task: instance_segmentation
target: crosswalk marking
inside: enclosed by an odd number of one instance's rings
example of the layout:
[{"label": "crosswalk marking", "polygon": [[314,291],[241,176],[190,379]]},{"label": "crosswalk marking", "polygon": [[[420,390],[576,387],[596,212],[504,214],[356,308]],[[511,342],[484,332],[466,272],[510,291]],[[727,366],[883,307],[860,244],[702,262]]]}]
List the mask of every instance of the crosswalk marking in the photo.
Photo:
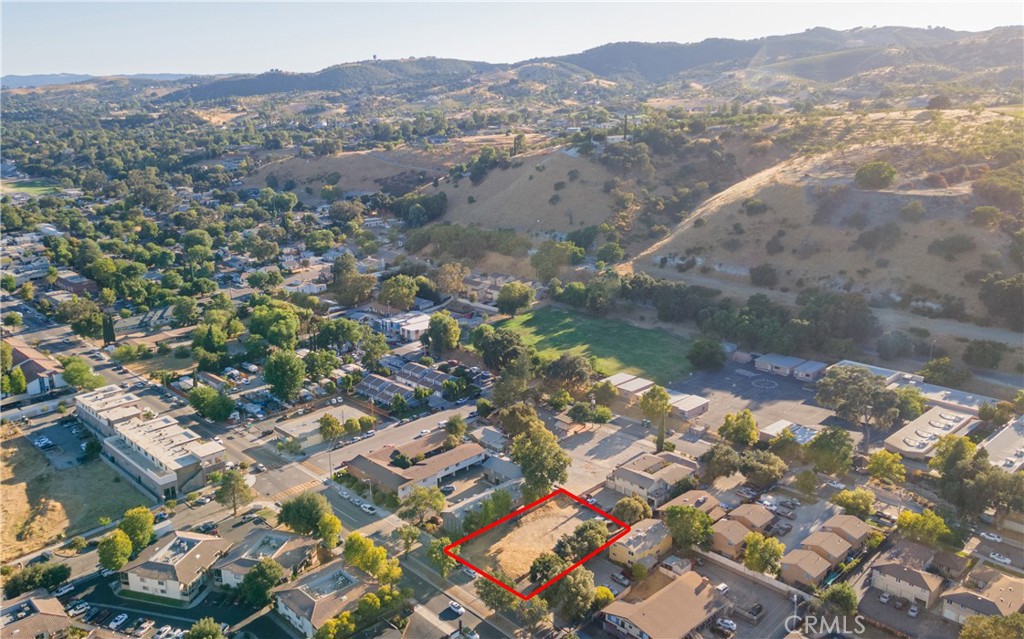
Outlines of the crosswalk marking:
[{"label": "crosswalk marking", "polygon": [[321,481],[309,481],[279,492],[272,496],[273,501],[280,501],[286,498],[312,489],[322,485]]},{"label": "crosswalk marking", "polygon": [[306,468],[319,475],[323,475],[326,471],[322,468],[314,463],[308,460],[304,460],[299,463]]}]

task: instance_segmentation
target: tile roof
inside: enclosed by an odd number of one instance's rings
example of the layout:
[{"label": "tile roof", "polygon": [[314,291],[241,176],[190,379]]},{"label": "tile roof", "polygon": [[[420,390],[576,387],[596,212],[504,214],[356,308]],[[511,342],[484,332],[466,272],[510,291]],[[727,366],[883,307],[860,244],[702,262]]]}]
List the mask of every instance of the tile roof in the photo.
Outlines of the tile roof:
[{"label": "tile roof", "polygon": [[674,579],[665,586],[645,599],[637,602],[631,602],[621,599],[614,601],[603,610],[604,614],[627,620],[648,635],[660,639],[682,639],[721,609],[722,604],[712,584],[694,572],[690,571]]}]

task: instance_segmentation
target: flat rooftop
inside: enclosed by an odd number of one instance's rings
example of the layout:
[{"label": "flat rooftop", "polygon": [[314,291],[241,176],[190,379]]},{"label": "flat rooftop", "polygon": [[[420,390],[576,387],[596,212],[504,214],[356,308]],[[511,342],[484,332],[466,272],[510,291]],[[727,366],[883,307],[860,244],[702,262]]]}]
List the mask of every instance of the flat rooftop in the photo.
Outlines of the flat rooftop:
[{"label": "flat rooftop", "polygon": [[930,457],[935,446],[942,437],[950,434],[965,435],[971,431],[978,422],[973,416],[940,407],[933,407],[920,416],[886,438],[884,445],[886,449],[909,458],[919,459]]},{"label": "flat rooftop", "polygon": [[1018,416],[984,441],[980,446],[988,452],[990,463],[1010,473],[1014,473],[1024,469],[1024,416]]},{"label": "flat rooftop", "polygon": [[223,453],[225,447],[215,442],[204,442],[198,434],[191,430],[183,427],[174,419],[166,415],[145,421],[133,420],[116,425],[117,435],[162,469],[173,471],[193,464],[206,457]]}]

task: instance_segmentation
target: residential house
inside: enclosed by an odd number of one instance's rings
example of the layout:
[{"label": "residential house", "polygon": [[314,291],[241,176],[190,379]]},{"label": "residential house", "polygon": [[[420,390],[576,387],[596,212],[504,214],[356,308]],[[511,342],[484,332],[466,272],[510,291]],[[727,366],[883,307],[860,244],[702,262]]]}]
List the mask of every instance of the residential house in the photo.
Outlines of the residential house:
[{"label": "residential house", "polygon": [[173,531],[142,551],[137,558],[127,563],[120,572],[121,588],[127,591],[190,603],[201,593],[211,567],[232,547],[232,542],[218,537],[193,532]]},{"label": "residential house", "polygon": [[817,588],[829,570],[829,562],[813,551],[805,549],[794,549],[785,554],[781,560],[781,569],[780,576],[782,581],[790,585],[812,589]]},{"label": "residential house", "polygon": [[953,588],[942,595],[942,617],[962,625],[969,617],[977,615],[998,616],[1004,617],[1022,611],[1024,607],[1024,580],[988,566],[980,565],[967,577],[964,585]]},{"label": "residential house", "polygon": [[884,553],[876,561],[872,568],[871,580],[872,586],[895,596],[907,598],[925,607],[929,607],[936,602],[942,587],[943,577],[926,571],[936,553],[932,548],[903,539]]},{"label": "residential house", "polygon": [[[435,431],[426,436],[399,446],[386,445],[366,454],[359,454],[348,463],[348,472],[361,481],[368,481],[376,488],[396,493],[400,499],[406,498],[415,486],[435,486],[458,471],[484,462],[487,456],[483,448],[475,443],[465,443],[446,451],[440,451],[447,434],[443,431]],[[404,458],[408,460],[422,459],[404,468],[396,464],[395,460]]]},{"label": "residential house", "polygon": [[265,558],[273,559],[284,569],[286,574],[295,575],[314,564],[316,560],[318,541],[312,538],[294,534],[279,530],[268,530],[261,527],[251,531],[240,544],[213,565],[213,577],[217,586],[238,587],[247,573]]},{"label": "residential house", "polygon": [[493,456],[488,456],[481,466],[484,479],[490,483],[496,485],[503,484],[510,481],[521,479],[523,476],[520,466],[504,458]]},{"label": "residential house", "polygon": [[713,524],[712,550],[736,561],[741,559],[744,549],[744,538],[752,531],[740,522],[730,519],[721,519]]},{"label": "residential house", "polygon": [[845,540],[852,548],[857,549],[863,546],[873,529],[871,526],[856,516],[843,514],[837,514],[825,521],[822,525],[820,530],[837,534]]},{"label": "residential house", "polygon": [[2,602],[0,609],[0,635],[16,639],[59,639],[70,635],[66,634],[73,620],[67,615],[63,606],[57,598],[52,596],[43,587]]},{"label": "residential house", "polygon": [[672,490],[676,483],[694,474],[698,468],[695,462],[674,452],[664,451],[656,454],[645,453],[623,464],[611,472],[606,481],[606,486],[624,495],[642,498],[653,507],[658,507],[670,498]]},{"label": "residential house", "polygon": [[354,606],[366,587],[354,574],[343,567],[343,562],[339,559],[326,564],[296,580],[277,587],[273,592],[275,596],[275,610],[295,628],[302,637],[311,638],[327,621],[341,613],[348,606]]},{"label": "residential house", "polygon": [[471,437],[491,454],[503,454],[507,450],[509,443],[508,438],[499,430],[490,426],[486,426],[471,433]]},{"label": "residential house", "polygon": [[631,526],[631,530],[625,535],[611,544],[609,548],[609,558],[612,562],[629,567],[639,563],[650,569],[670,550],[672,543],[672,538],[664,521],[657,519],[644,519]]},{"label": "residential house", "polygon": [[741,505],[732,510],[729,514],[730,518],[739,522],[752,531],[756,532],[765,533],[769,528],[774,519],[774,514],[766,508],[759,504],[751,503]]},{"label": "residential house", "polygon": [[801,544],[802,548],[814,551],[828,561],[832,569],[844,561],[851,549],[851,544],[838,534],[819,530],[812,533],[805,538]]},{"label": "residential house", "polygon": [[727,604],[709,580],[690,570],[672,579],[660,589],[644,598],[634,600],[627,598],[618,599],[607,606],[601,611],[602,628],[612,636],[624,639],[686,639],[709,626]]},{"label": "residential house", "polygon": [[656,516],[663,517],[668,508],[675,506],[683,506],[695,508],[707,514],[713,522],[717,521],[727,514],[718,499],[706,491],[694,489],[686,492],[666,502],[657,508],[655,512]]},{"label": "residential house", "polygon": [[[512,478],[496,484],[492,488],[452,504],[448,504],[441,513],[443,527],[452,530],[460,530],[467,514],[480,508],[484,500],[489,499],[498,489],[507,492],[511,498],[514,506],[520,504],[522,499],[522,487],[525,482],[520,473],[519,477]],[[484,462],[484,466],[497,459],[490,457]]]},{"label": "residential house", "polygon": [[59,270],[57,276],[55,286],[70,293],[81,296],[84,296],[98,291],[98,285],[93,281],[85,277],[74,271],[68,270]]},{"label": "residential house", "polygon": [[417,387],[426,388],[438,395],[444,391],[444,382],[456,380],[453,376],[443,371],[412,362],[407,362],[395,374],[395,379],[399,382],[415,388]]},{"label": "residential house", "polygon": [[406,342],[418,341],[427,332],[431,315],[416,311],[412,311],[388,317],[383,317],[377,321],[377,328],[390,339],[396,339]]},{"label": "residential house", "polygon": [[63,379],[63,367],[58,361],[34,348],[16,335],[4,338],[11,348],[12,362],[12,369],[20,369],[24,375],[26,382],[26,390],[24,394],[30,397],[41,395],[56,389],[66,387],[67,383]]},{"label": "residential house", "polygon": [[410,405],[415,404],[415,389],[405,384],[374,374],[370,374],[363,378],[354,388],[355,392],[373,401],[378,405],[388,406],[393,402],[396,395],[401,397]]}]

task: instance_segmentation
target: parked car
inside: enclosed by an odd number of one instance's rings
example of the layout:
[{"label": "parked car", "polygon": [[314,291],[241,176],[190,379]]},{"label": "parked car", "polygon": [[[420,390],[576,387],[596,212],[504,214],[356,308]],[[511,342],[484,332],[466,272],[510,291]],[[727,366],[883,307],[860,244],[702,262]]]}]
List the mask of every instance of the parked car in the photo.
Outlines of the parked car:
[{"label": "parked car", "polygon": [[122,613],[118,615],[109,623],[108,628],[112,630],[116,630],[123,624],[127,621],[129,615]]},{"label": "parked car", "polygon": [[825,483],[827,486],[841,490],[846,489],[846,485],[843,483],[836,480],[831,480]]},{"label": "parked car", "polygon": [[795,499],[785,499],[780,501],[780,505],[786,508],[791,509],[795,509],[802,505],[800,501]]},{"label": "parked car", "polygon": [[729,588],[728,584],[722,583],[715,587],[716,592],[717,591],[723,595],[728,593],[729,592]]},{"label": "parked car", "polygon": [[901,597],[895,599],[893,606],[897,610],[902,610],[907,604],[907,600]]},{"label": "parked car", "polygon": [[361,506],[361,510],[368,514],[377,514],[377,508],[371,504],[365,503]]},{"label": "parked car", "polygon": [[455,486],[448,484],[440,487],[440,491],[445,495],[449,495],[455,492]]},{"label": "parked car", "polygon": [[791,531],[793,527],[791,523],[785,522],[781,522],[776,525],[774,530],[776,535],[783,535],[787,534]]},{"label": "parked car", "polygon": [[61,597],[70,593],[75,590],[75,584],[68,583],[63,585],[53,592],[55,597]]},{"label": "parked car", "polygon": [[452,611],[457,615],[461,615],[465,613],[465,610],[463,606],[454,600],[450,600],[448,606],[448,608]]},{"label": "parked car", "polygon": [[916,618],[918,616],[919,612],[919,607],[916,605],[911,605],[911,606],[908,610],[908,616],[912,618]]},{"label": "parked car", "polygon": [[88,603],[82,602],[71,608],[67,613],[70,617],[75,617],[83,614],[87,612],[91,607]]},{"label": "parked car", "polygon": [[989,554],[989,558],[999,563],[1006,565],[1012,565],[1012,560],[1008,557],[997,552],[992,552]]},{"label": "parked car", "polygon": [[997,543],[1001,543],[1004,539],[999,535],[994,533],[986,532],[982,532],[979,536],[984,539],[993,542]]},{"label": "parked car", "polygon": [[629,579],[620,573],[616,573],[611,576],[612,580],[624,587],[628,587],[631,583]]},{"label": "parked car", "polygon": [[879,596],[879,601],[883,604],[887,604],[892,598],[892,594],[888,592],[884,592]]},{"label": "parked car", "polygon": [[796,515],[793,511],[784,509],[780,509],[776,511],[776,515],[792,520],[796,520]]},{"label": "parked car", "polygon": [[473,629],[463,626],[461,632],[457,629],[450,634],[448,639],[480,639],[480,635]]},{"label": "parked car", "polygon": [[720,618],[716,620],[716,625],[722,628],[731,632],[736,632],[737,626],[735,622],[729,619]]}]

